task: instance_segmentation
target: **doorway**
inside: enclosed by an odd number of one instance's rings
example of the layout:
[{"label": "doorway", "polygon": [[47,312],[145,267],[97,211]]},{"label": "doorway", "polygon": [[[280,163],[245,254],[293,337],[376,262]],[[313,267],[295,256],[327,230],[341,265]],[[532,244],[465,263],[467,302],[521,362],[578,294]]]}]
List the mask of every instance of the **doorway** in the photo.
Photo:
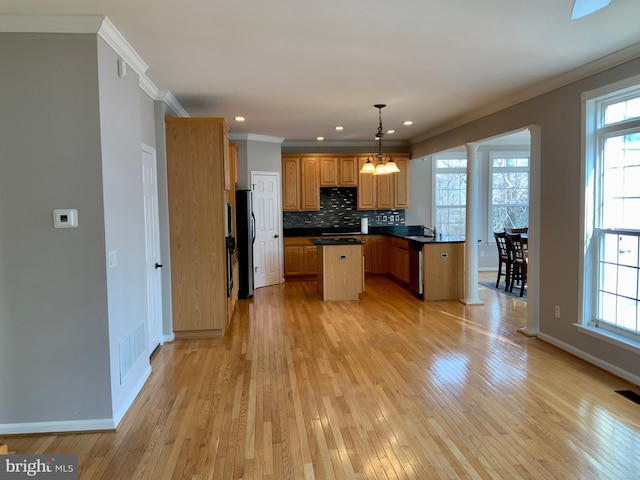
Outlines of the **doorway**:
[{"label": "doorway", "polygon": [[258,288],[281,283],[283,278],[281,224],[280,187],[280,174],[276,172],[261,172],[253,171],[251,175],[251,183],[253,195],[253,210],[255,218],[254,268],[254,287]]}]

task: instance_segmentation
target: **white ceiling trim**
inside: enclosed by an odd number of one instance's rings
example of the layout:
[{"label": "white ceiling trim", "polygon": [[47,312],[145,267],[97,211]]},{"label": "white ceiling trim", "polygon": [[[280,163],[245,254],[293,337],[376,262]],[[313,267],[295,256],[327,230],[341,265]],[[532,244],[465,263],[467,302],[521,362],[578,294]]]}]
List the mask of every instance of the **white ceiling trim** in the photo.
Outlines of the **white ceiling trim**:
[{"label": "white ceiling trim", "polygon": [[640,42],[607,56],[594,61],[551,79],[538,83],[531,88],[520,92],[512,96],[505,97],[502,100],[458,118],[448,123],[409,139],[411,144],[415,144],[499,111],[565,86],[608,69],[640,57]]},{"label": "white ceiling trim", "polygon": [[158,99],[159,90],[153,82],[145,75],[141,75],[139,78],[139,84],[142,89],[148,96],[154,100]]},{"label": "white ceiling trim", "polygon": [[229,140],[238,141],[257,141],[271,143],[275,143],[282,144],[285,138],[272,136],[248,133],[229,133]]},{"label": "white ceiling trim", "polygon": [[129,64],[140,77],[144,76],[149,67],[140,56],[124,37],[110,21],[107,17],[104,17],[101,27],[97,33],[109,46]]},{"label": "white ceiling trim", "polygon": [[187,118],[191,116],[184,109],[170,91],[166,90],[160,90],[155,98],[162,101],[179,117]]}]

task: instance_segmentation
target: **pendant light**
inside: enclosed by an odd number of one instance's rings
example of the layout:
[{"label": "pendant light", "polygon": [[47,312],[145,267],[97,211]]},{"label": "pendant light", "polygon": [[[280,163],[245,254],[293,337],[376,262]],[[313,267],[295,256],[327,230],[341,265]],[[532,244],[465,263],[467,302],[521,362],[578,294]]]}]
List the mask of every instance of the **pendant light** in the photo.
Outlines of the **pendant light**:
[{"label": "pendant light", "polygon": [[376,158],[373,162],[369,157],[361,168],[360,173],[372,173],[375,175],[381,175],[385,174],[396,173],[400,171],[398,167],[391,156],[392,155],[383,155],[383,135],[384,137],[381,115],[381,109],[387,106],[384,104],[377,104],[373,106],[379,110],[379,125],[376,134],[375,139],[377,143],[377,153],[371,155]]}]

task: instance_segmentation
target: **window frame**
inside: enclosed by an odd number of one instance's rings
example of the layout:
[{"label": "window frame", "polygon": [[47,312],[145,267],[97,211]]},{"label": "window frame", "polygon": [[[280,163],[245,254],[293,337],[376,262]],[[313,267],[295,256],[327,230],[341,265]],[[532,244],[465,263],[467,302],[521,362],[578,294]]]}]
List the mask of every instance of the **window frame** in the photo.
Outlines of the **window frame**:
[{"label": "window frame", "polygon": [[495,239],[493,235],[493,191],[494,187],[493,182],[493,177],[494,169],[493,162],[495,158],[501,158],[505,157],[516,158],[527,158],[528,162],[527,167],[497,167],[500,171],[507,172],[520,172],[527,171],[528,179],[527,191],[528,201],[526,205],[527,209],[527,219],[530,215],[531,191],[531,149],[527,150],[490,150],[488,153],[488,179],[487,206],[488,210],[487,217],[487,235],[488,243],[495,243]]},{"label": "window frame", "polygon": [[597,208],[601,201],[603,158],[606,139],[633,133],[640,133],[640,116],[608,124],[603,123],[607,106],[640,96],[640,74],[621,81],[582,93],[583,139],[582,143],[583,151],[582,178],[584,187],[582,191],[581,205],[583,216],[581,221],[583,253],[580,264],[580,278],[583,284],[580,290],[578,327],[581,331],[622,347],[636,352],[640,351],[640,329],[638,325],[635,332],[598,318],[600,309],[599,294],[601,274],[601,251],[605,235],[609,233],[632,233],[637,236],[640,230],[617,228],[603,225],[602,208]]},{"label": "window frame", "polygon": [[[449,152],[443,152],[432,156],[432,173],[431,177],[432,181],[432,220],[437,230],[442,232],[442,227],[438,223],[438,210],[437,197],[438,193],[437,188],[437,177],[438,173],[442,174],[446,171],[452,174],[464,174],[466,183],[467,169],[466,163],[467,161],[467,155],[466,151],[451,151]],[[439,168],[436,166],[439,160],[459,160],[465,162],[465,167]],[[466,226],[466,190],[465,192],[465,204],[461,205],[465,210],[465,220],[462,224],[463,230],[464,233]],[[459,208],[459,206],[455,207],[448,207],[451,208]]]}]

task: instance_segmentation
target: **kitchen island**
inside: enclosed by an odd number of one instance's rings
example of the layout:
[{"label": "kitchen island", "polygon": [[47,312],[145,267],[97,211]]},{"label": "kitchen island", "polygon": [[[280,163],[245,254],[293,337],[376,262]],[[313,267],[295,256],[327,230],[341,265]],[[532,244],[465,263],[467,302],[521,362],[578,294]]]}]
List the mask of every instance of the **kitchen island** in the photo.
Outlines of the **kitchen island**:
[{"label": "kitchen island", "polygon": [[361,239],[346,237],[338,237],[336,238],[314,238],[309,241],[317,247],[317,289],[323,301],[348,300],[359,300],[359,295],[364,289],[364,264],[363,247],[364,243]]}]

